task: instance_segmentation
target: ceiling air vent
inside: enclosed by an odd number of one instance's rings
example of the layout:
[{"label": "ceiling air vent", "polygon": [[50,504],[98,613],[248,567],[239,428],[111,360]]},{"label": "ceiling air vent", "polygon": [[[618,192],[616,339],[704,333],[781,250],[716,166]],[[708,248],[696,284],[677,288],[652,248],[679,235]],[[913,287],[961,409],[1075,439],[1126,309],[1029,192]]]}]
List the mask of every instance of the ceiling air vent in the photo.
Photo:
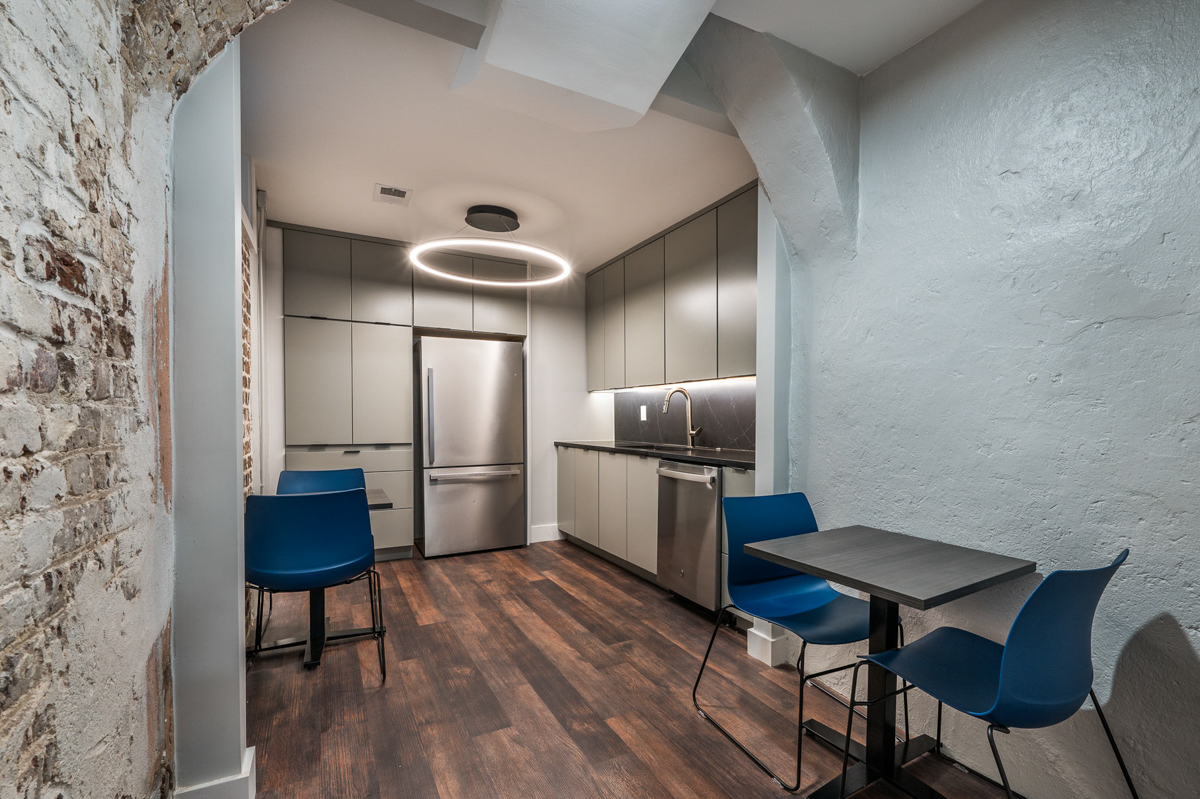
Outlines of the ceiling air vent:
[{"label": "ceiling air vent", "polygon": [[375,184],[374,201],[403,206],[409,205],[412,193],[412,190],[379,184]]}]

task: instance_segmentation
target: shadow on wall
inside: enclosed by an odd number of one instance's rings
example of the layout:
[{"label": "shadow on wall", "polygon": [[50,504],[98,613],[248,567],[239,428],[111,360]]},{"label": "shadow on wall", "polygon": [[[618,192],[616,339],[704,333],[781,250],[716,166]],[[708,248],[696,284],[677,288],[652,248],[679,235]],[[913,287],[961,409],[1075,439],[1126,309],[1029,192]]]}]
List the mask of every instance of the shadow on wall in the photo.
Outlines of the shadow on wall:
[{"label": "shadow on wall", "polygon": [[[1200,657],[1177,620],[1165,613],[1154,618],[1135,633],[1122,650],[1116,664],[1111,695],[1104,709],[1142,799],[1153,799],[1196,795],[1200,781]],[[1079,714],[1088,716],[1097,731],[1097,745],[1105,744],[1102,729],[1094,711],[1089,709]],[[1119,772],[1114,764],[1112,774],[1119,780]]]}]

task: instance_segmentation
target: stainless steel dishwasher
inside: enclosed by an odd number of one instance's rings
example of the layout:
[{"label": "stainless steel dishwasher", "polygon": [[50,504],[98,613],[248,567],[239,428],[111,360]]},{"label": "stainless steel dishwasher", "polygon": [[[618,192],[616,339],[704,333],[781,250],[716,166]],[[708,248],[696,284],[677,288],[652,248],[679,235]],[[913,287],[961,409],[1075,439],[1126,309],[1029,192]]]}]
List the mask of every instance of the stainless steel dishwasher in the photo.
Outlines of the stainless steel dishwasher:
[{"label": "stainless steel dishwasher", "polygon": [[721,493],[721,471],[719,467],[660,460],[657,469],[659,484],[658,515],[658,583],[664,588],[712,610],[718,610],[721,597],[719,581],[720,571],[719,505]]}]

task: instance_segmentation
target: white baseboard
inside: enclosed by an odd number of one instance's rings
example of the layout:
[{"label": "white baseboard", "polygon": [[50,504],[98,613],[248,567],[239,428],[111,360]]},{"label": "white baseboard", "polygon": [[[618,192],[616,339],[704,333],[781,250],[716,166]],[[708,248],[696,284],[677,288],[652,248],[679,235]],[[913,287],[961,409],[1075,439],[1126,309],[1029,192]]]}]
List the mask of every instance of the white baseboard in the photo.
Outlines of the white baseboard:
[{"label": "white baseboard", "polygon": [[529,544],[546,541],[554,541],[563,539],[561,533],[556,524],[530,525]]},{"label": "white baseboard", "polygon": [[254,747],[248,747],[244,754],[242,772],[205,783],[177,788],[174,796],[190,799],[256,799],[256,764]]},{"label": "white baseboard", "polygon": [[750,656],[773,667],[780,665],[784,662],[787,643],[783,630],[775,625],[756,619],[754,626],[747,631],[747,651]]}]

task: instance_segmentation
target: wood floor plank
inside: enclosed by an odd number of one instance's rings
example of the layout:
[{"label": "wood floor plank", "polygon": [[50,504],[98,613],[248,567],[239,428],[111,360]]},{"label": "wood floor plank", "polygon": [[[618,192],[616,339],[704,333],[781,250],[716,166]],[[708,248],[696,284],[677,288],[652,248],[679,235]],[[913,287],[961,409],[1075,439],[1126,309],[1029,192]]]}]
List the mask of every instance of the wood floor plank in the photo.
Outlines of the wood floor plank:
[{"label": "wood floor plank", "polygon": [[[330,645],[318,670],[304,671],[300,649],[261,655],[247,670],[247,739],[257,748],[258,794],[266,799],[419,798],[610,799],[632,797],[779,799],[780,789],[691,707],[691,686],[711,632],[712,618],[647,582],[566,542],[551,542],[518,549],[380,564],[389,679],[381,683],[374,640]],[[785,776],[794,766],[798,676],[791,666],[772,669],[746,656],[743,635],[722,630],[700,693],[705,707]],[[909,767],[950,799],[1002,799],[1003,792],[937,758],[926,756]],[[365,582],[330,590],[326,610],[335,626],[367,626],[371,617]],[[267,639],[303,634],[308,619],[306,595],[276,595]],[[806,736],[801,796],[836,776],[840,754]],[[811,688],[806,694],[806,715],[840,727],[846,711],[832,699]],[[873,786],[855,799],[892,799],[894,790]]]}]

